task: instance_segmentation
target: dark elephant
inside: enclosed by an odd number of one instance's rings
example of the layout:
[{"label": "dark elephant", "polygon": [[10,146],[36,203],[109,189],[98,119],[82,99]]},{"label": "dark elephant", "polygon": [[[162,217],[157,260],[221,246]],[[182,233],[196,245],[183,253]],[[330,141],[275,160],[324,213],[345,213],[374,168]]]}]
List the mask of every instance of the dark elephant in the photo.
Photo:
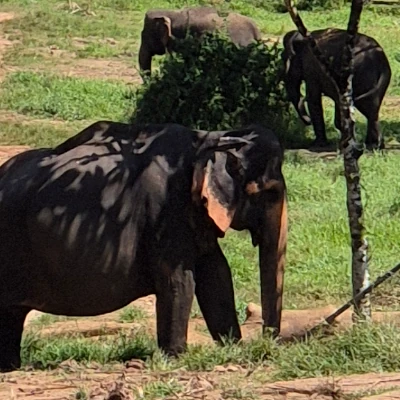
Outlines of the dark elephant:
[{"label": "dark elephant", "polygon": [[146,12],[143,29],[141,35],[141,44],[139,52],[139,65],[141,70],[151,72],[151,64],[153,55],[162,55],[169,51],[174,51],[174,39],[184,39],[187,33],[198,36],[206,32],[212,32],[218,29],[222,29],[226,26],[227,34],[234,43],[245,47],[253,41],[261,38],[260,32],[253,20],[245,16],[235,13],[229,13],[226,18],[219,15],[217,10],[212,7],[191,7],[180,10],[150,10]]},{"label": "dark elephant", "polygon": [[193,131],[179,125],[131,125],[109,122],[97,122],[55,148],[28,151],[11,158],[0,170],[0,370],[7,371],[20,367],[20,342],[26,315],[32,309],[69,316],[92,316],[116,310],[143,296],[156,294],[158,344],[167,354],[175,355],[185,350],[190,309],[195,294],[212,337],[218,341],[229,335],[239,341],[241,334],[236,314],[231,273],[226,259],[217,242],[229,227],[238,230],[249,229],[254,247],[260,245],[259,255],[264,326],[280,330],[287,224],[286,188],[281,169],[284,152],[272,131],[256,126],[230,131]]},{"label": "dark elephant", "polygon": [[[308,125],[313,124],[316,140],[313,144],[324,147],[327,143],[321,98],[324,94],[335,101],[335,127],[340,130],[339,105],[337,93],[331,81],[321,69],[320,65],[312,53],[305,38],[298,31],[290,31],[283,38],[284,50],[282,56],[286,67],[285,82],[289,100],[292,102],[303,122]],[[368,124],[366,142],[367,147],[371,149],[384,148],[384,141],[379,126],[379,112],[382,101],[391,79],[391,69],[387,58],[382,48],[377,41],[370,37],[362,34],[357,34],[355,38],[353,91],[354,106],[367,118]],[[338,29],[324,29],[311,32],[316,41],[319,48],[326,58],[332,62],[332,69],[337,74],[340,70],[342,51],[345,45],[347,31]],[[301,94],[300,87],[303,80],[306,85],[306,99]],[[309,112],[308,116],[304,103],[307,102]]]}]

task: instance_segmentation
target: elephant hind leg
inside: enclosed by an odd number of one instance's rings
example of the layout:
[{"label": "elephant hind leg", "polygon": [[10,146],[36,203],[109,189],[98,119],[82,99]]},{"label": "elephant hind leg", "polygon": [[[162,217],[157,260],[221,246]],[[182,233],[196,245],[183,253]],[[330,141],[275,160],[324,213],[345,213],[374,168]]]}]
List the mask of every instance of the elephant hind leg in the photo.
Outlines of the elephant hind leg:
[{"label": "elephant hind leg", "polygon": [[0,308],[0,372],[8,372],[20,368],[21,364],[21,358],[20,354],[22,333],[25,319],[30,309],[25,307],[17,307],[11,308],[7,310]]},{"label": "elephant hind leg", "polygon": [[376,118],[372,120],[368,120],[367,134],[365,142],[367,149],[372,150],[379,150],[384,149],[385,145],[384,144],[384,139],[380,129],[379,122]]},{"label": "elephant hind leg", "polygon": [[377,99],[367,99],[359,101],[355,105],[358,110],[367,118],[367,133],[365,141],[366,147],[371,150],[384,149],[384,140],[379,124],[379,111],[381,103],[381,99],[375,98]]}]

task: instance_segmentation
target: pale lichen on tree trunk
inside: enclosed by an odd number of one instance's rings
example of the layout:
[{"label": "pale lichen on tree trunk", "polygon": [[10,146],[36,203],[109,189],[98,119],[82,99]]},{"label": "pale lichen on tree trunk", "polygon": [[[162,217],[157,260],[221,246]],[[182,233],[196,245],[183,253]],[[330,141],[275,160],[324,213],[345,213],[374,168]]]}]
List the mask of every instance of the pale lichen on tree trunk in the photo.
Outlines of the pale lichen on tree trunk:
[{"label": "pale lichen on tree trunk", "polygon": [[[365,235],[363,223],[363,206],[361,196],[360,173],[358,161],[363,152],[363,148],[357,145],[355,138],[355,131],[354,108],[352,94],[352,83],[354,71],[353,53],[355,36],[358,30],[358,26],[363,5],[363,0],[353,0],[347,31],[346,45],[342,56],[341,71],[337,72],[331,70],[329,62],[321,52],[315,40],[307,30],[296,9],[292,5],[290,0],[285,0],[285,4],[293,21],[301,34],[308,39],[309,45],[314,55],[320,64],[322,69],[331,80],[337,91],[340,103],[341,136],[340,147],[343,155],[347,192],[347,202],[352,254],[352,275],[353,297],[369,286],[368,259],[367,255],[368,245]],[[371,307],[368,295],[356,301],[354,305],[355,313],[352,320],[371,318]]]}]

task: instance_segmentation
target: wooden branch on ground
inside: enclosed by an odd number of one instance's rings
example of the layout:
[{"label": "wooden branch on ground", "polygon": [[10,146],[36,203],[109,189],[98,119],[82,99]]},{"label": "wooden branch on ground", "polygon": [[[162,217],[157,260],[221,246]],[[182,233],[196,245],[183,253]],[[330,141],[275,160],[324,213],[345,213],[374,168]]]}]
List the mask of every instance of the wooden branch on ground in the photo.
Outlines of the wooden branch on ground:
[{"label": "wooden branch on ground", "polygon": [[396,273],[400,270],[400,263],[383,275],[378,277],[375,282],[371,284],[360,292],[350,300],[327,317],[320,323],[306,332],[302,337],[304,338],[309,336],[316,332],[322,328],[327,325],[332,325],[336,318],[339,316],[349,308],[361,300],[374,289],[390,278]]}]

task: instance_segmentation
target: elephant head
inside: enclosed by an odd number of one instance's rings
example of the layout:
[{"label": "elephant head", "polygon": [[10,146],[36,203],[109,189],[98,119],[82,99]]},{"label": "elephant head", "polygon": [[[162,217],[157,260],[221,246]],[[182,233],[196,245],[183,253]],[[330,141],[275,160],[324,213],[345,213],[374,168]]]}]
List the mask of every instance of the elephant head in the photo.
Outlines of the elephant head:
[{"label": "elephant head", "polygon": [[[259,261],[261,284],[261,299],[263,314],[264,327],[273,329],[276,335],[280,330],[284,268],[287,236],[287,205],[285,181],[282,172],[283,151],[278,141],[271,131],[250,126],[248,129],[228,132],[209,132],[206,141],[199,150],[200,157],[196,164],[193,181],[192,193],[195,200],[205,206],[208,214],[222,234],[230,227],[236,230],[250,230],[253,246],[259,246]],[[218,142],[219,148],[210,145],[210,141]],[[237,148],[225,150],[228,146]]]},{"label": "elephant head", "polygon": [[172,35],[171,26],[171,18],[166,15],[155,14],[150,12],[145,15],[144,27],[141,34],[141,44],[139,52],[139,66],[142,71],[150,71],[151,67],[152,57],[155,55],[164,55],[168,49],[169,51],[170,40]]},{"label": "elephant head", "polygon": [[302,121],[307,125],[311,125],[311,119],[305,107],[305,99],[301,92],[301,84],[304,78],[303,69],[303,53],[307,44],[305,38],[297,31],[290,31],[284,36],[283,41],[284,49],[282,53],[282,58],[285,65],[285,73],[284,77],[285,85],[289,100],[291,101]]}]

